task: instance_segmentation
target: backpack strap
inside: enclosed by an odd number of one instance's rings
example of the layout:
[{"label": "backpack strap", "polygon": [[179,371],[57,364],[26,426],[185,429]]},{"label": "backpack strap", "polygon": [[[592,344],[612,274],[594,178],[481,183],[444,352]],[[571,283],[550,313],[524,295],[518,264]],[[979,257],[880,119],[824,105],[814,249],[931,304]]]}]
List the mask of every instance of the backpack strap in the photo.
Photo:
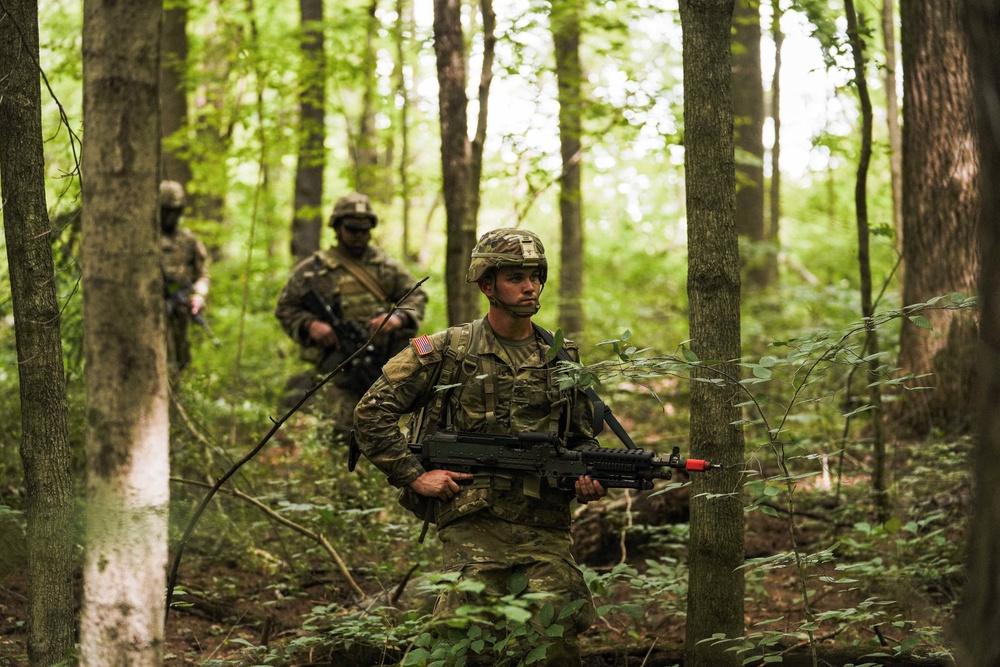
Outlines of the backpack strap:
[{"label": "backpack strap", "polygon": [[[609,426],[612,431],[628,449],[636,449],[636,446],[628,433],[613,414],[610,408],[591,387],[587,387],[583,390],[594,406],[594,420],[593,429],[595,437],[602,431],[605,423]],[[536,324],[532,323],[533,328],[538,336],[550,346],[555,347],[554,337],[552,333]],[[559,347],[556,353],[557,358],[564,361],[573,361],[564,347]]]},{"label": "backpack strap", "polygon": [[[477,352],[478,341],[482,331],[482,321],[475,321],[448,328],[445,336],[441,366],[435,387],[446,387],[461,383],[464,375],[475,372],[478,357]],[[435,397],[414,416],[412,433],[418,441],[437,431],[437,425],[443,411],[451,406],[449,398],[454,387],[435,391]],[[450,426],[453,418],[450,412],[446,415],[446,423]],[[471,370],[466,366],[471,364]]]}]

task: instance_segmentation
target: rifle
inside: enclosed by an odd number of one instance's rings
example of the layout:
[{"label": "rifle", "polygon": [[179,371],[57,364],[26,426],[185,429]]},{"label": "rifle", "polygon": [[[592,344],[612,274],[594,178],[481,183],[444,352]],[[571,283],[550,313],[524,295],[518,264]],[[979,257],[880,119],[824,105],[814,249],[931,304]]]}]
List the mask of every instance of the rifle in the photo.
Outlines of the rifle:
[{"label": "rifle", "polygon": [[[589,475],[606,488],[651,489],[655,479],[670,480],[673,469],[704,471],[723,466],[700,459],[681,459],[679,447],[674,447],[669,457],[664,458],[649,450],[634,448],[608,448],[595,445],[587,445],[572,449],[566,448],[556,435],[536,432],[521,432],[515,435],[501,435],[466,432],[438,432],[421,443],[409,443],[410,451],[419,456],[425,469],[441,469],[470,473],[521,473],[546,479],[550,487],[570,491],[580,476]],[[352,433],[348,465],[352,472],[360,456],[360,452]]]},{"label": "rifle", "polygon": [[190,283],[186,283],[171,293],[168,291],[165,302],[165,312],[169,315],[179,312],[185,313],[196,324],[201,328],[212,341],[216,347],[220,347],[223,343],[217,337],[212,330],[201,312],[192,314],[191,309],[190,294],[194,286]]},{"label": "rifle", "polygon": [[303,297],[302,305],[315,316],[332,327],[338,342],[337,347],[327,349],[317,367],[318,372],[328,374],[358,350],[364,348],[363,353],[354,358],[344,370],[343,374],[336,382],[337,386],[351,388],[364,392],[379,378],[383,364],[387,361],[369,341],[370,336],[365,326],[359,322],[344,316],[339,300],[335,300],[332,305],[325,300],[315,287]]}]

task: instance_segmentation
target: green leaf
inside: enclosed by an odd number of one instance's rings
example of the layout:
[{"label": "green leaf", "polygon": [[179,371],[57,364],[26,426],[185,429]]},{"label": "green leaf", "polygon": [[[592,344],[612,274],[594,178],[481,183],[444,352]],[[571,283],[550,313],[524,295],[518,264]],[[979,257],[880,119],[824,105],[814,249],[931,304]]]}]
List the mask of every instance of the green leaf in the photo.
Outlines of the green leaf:
[{"label": "green leaf", "polygon": [[533,664],[545,658],[548,646],[548,644],[544,644],[537,647],[530,652],[526,657],[524,663],[526,665]]},{"label": "green leaf", "polygon": [[403,663],[404,666],[416,665],[427,659],[431,655],[428,651],[422,648],[418,648],[409,653]]},{"label": "green leaf", "polygon": [[755,377],[766,380],[772,378],[772,371],[768,368],[763,366],[755,365],[753,368],[753,373]]},{"label": "green leaf", "polygon": [[515,596],[520,594],[527,588],[529,581],[528,576],[526,572],[515,572],[508,578],[506,583],[508,591]]},{"label": "green leaf", "polygon": [[558,616],[558,620],[564,620],[575,613],[583,606],[589,602],[584,599],[576,599],[563,607],[560,611]]},{"label": "green leaf", "polygon": [[908,319],[914,324],[919,327],[927,329],[933,329],[933,326],[927,318],[921,315],[908,316]]},{"label": "green leaf", "polygon": [[700,361],[697,356],[690,348],[684,346],[681,348],[682,354],[686,361],[693,363]]},{"label": "green leaf", "polygon": [[557,624],[548,627],[545,634],[549,637],[560,637],[564,636],[565,630],[564,626]]},{"label": "green leaf", "polygon": [[551,602],[546,602],[543,606],[539,613],[539,621],[543,626],[547,626],[551,624],[554,614],[554,607]]}]

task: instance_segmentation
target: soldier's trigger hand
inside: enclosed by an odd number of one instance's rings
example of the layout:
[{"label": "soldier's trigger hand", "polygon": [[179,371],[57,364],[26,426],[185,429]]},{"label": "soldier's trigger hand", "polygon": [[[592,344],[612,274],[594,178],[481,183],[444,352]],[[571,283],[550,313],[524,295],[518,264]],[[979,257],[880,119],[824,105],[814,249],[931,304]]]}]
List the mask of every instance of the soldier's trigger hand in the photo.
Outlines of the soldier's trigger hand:
[{"label": "soldier's trigger hand", "polygon": [[410,488],[421,495],[437,498],[441,500],[449,500],[455,496],[460,489],[460,483],[473,480],[473,475],[445,470],[433,470],[424,473],[410,484]]},{"label": "soldier's trigger hand", "polygon": [[308,332],[311,339],[324,347],[331,348],[335,348],[339,347],[339,342],[333,329],[329,324],[320,320],[313,320],[309,325]]}]

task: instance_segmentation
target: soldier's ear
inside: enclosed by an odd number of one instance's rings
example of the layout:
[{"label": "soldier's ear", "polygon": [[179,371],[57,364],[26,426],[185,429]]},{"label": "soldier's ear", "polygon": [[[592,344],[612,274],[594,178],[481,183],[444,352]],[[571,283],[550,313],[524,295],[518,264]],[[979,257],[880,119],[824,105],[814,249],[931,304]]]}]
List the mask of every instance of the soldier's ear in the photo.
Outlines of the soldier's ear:
[{"label": "soldier's ear", "polygon": [[488,297],[491,297],[494,289],[493,283],[490,277],[486,276],[482,276],[477,283],[479,288],[481,292]]}]

